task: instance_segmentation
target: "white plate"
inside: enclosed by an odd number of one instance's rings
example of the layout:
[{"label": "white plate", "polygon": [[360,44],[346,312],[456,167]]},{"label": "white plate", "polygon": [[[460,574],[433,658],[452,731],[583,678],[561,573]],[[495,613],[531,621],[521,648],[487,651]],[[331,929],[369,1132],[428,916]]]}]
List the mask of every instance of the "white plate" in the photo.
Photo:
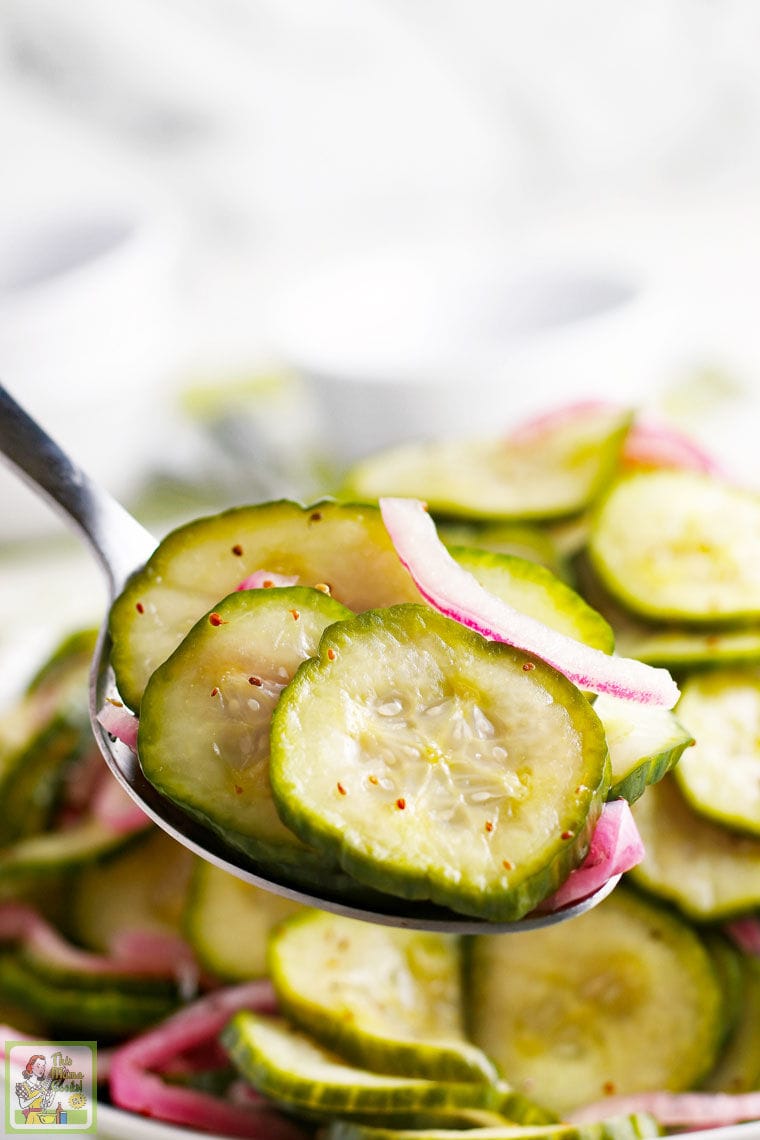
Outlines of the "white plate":
[{"label": "white plate", "polygon": [[[188,1137],[197,1137],[201,1140],[228,1140],[219,1134],[203,1133],[163,1124],[104,1106],[98,1109],[98,1137],[102,1140],[188,1140]],[[679,1134],[678,1140],[760,1140],[760,1121],[718,1129],[712,1129]],[[463,1140],[468,1133],[462,1132]]]}]

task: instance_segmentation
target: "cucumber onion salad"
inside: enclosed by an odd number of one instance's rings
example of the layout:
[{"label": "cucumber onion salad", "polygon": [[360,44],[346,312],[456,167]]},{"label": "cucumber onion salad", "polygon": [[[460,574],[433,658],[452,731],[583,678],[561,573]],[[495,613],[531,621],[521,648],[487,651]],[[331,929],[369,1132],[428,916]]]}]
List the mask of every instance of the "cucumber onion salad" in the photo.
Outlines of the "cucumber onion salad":
[{"label": "cucumber onion salad", "polygon": [[0,721],[0,1013],[7,1040],[97,1039],[100,1103],[212,1134],[288,1140],[449,1140],[622,1140],[760,1118],[760,503],[682,434],[605,403],[559,408],[491,444],[414,445],[361,462],[336,498],[305,507],[287,500],[234,509],[173,531],[112,607],[113,662],[123,703],[100,711],[108,730],[134,748],[150,781],[258,866],[349,899],[380,891],[494,921],[569,905],[620,873],[624,881],[596,908],[567,923],[508,937],[449,935],[371,925],[300,906],[227,875],[172,841],[129,802],[96,755],[86,715],[90,631],[68,638]]}]

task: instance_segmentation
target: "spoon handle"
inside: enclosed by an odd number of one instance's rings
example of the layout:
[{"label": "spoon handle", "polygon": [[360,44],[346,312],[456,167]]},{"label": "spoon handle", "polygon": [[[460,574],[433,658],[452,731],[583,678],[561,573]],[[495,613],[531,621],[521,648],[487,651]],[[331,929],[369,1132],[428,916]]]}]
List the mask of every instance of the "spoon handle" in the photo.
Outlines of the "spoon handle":
[{"label": "spoon handle", "polygon": [[121,589],[130,573],[143,564],[156,546],[156,540],[111,496],[96,484],[82,471],[13,398],[4,386],[0,384],[0,452],[35,489],[44,493],[54,507],[82,532],[105,571],[112,596]]}]

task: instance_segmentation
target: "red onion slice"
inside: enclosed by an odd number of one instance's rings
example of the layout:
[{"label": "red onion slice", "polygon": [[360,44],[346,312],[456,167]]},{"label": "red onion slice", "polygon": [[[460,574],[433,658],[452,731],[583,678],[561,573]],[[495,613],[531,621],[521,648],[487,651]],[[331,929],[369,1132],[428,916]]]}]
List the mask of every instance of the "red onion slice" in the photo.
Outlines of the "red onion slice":
[{"label": "red onion slice", "polygon": [[645,849],[633,817],[628,800],[620,799],[605,804],[595,828],[588,852],[582,864],[571,873],[563,885],[539,907],[541,912],[551,912],[578,902],[595,892],[611,878],[621,875],[644,859]]},{"label": "red onion slice", "polygon": [[125,835],[145,829],[151,823],[150,819],[123,788],[107,768],[103,765],[103,774],[93,794],[91,805],[91,815],[115,835]]},{"label": "red onion slice", "polygon": [[47,959],[54,960],[64,967],[74,971],[103,977],[116,976],[123,977],[125,973],[172,978],[177,974],[177,962],[169,960],[167,955],[150,957],[143,954],[140,960],[135,957],[128,963],[123,956],[99,954],[74,946],[33,907],[25,903],[9,901],[0,905],[0,942],[19,942],[38,952]]},{"label": "red onion slice", "polygon": [[626,414],[627,408],[613,402],[599,399],[586,399],[553,408],[525,419],[512,428],[505,437],[507,442],[517,445],[531,444],[563,428],[574,421],[605,416],[610,418]]},{"label": "red onion slice", "polygon": [[123,705],[108,698],[97,714],[97,720],[110,735],[123,742],[135,752],[137,749],[137,739],[139,724],[138,718]]},{"label": "red onion slice", "polygon": [[641,419],[636,421],[626,438],[623,448],[622,459],[626,467],[650,467],[700,471],[720,477],[725,475],[720,465],[711,454],[692,439],[671,425],[659,423],[649,419]]},{"label": "red onion slice", "polygon": [[608,1097],[570,1112],[565,1118],[568,1123],[591,1123],[600,1121],[619,1114],[624,1115],[639,1112],[649,1112],[663,1127],[698,1129],[720,1127],[760,1119],[760,1091],[737,1094],[697,1092],[676,1093],[658,1091]]},{"label": "red onion slice", "polygon": [[728,936],[738,947],[745,954],[752,957],[760,957],[760,917],[753,915],[748,915],[725,923],[723,929]]},{"label": "red onion slice", "polygon": [[652,667],[633,659],[610,656],[548,627],[541,622],[518,611],[483,588],[475,578],[455,561],[438,537],[434,523],[421,500],[401,498],[382,498],[380,504],[383,520],[399,558],[408,570],[421,594],[435,609],[492,640],[504,642],[534,654],[561,672],[583,690],[599,693],[605,692],[622,699],[672,708],[678,699],[679,689],[666,669]]},{"label": "red onion slice", "polygon": [[263,1098],[254,1095],[247,1104],[233,1103],[199,1090],[166,1084],[152,1069],[169,1069],[178,1056],[216,1038],[231,1017],[242,1008],[267,1013],[275,1012],[276,1002],[271,985],[266,981],[258,981],[217,991],[202,998],[116,1050],[111,1058],[109,1090],[113,1103],[123,1109],[188,1127],[235,1136],[273,1140],[303,1140],[304,1134],[299,1127],[282,1116]]}]

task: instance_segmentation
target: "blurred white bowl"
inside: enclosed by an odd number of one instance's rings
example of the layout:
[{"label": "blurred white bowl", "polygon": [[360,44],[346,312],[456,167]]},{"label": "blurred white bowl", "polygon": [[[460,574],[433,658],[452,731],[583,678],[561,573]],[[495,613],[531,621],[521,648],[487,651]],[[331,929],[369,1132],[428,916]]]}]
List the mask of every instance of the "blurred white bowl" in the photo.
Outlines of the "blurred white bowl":
[{"label": "blurred white bowl", "polygon": [[515,259],[506,248],[447,242],[385,249],[320,269],[276,298],[272,323],[278,351],[308,380],[319,415],[323,446],[339,464],[406,438],[496,435],[516,418],[563,399],[599,396],[642,402],[660,384],[662,359],[661,329],[666,313],[635,273],[621,266],[561,264]]},{"label": "blurred white bowl", "polygon": [[[54,434],[86,471],[108,486],[118,497],[128,498],[138,485],[151,458],[160,453],[161,404],[171,376],[176,349],[176,271],[181,238],[172,221],[124,206],[105,206],[97,204],[55,215],[7,219],[0,225],[0,378],[13,395]],[[53,516],[13,474],[0,465],[0,541],[50,529]]]}]

